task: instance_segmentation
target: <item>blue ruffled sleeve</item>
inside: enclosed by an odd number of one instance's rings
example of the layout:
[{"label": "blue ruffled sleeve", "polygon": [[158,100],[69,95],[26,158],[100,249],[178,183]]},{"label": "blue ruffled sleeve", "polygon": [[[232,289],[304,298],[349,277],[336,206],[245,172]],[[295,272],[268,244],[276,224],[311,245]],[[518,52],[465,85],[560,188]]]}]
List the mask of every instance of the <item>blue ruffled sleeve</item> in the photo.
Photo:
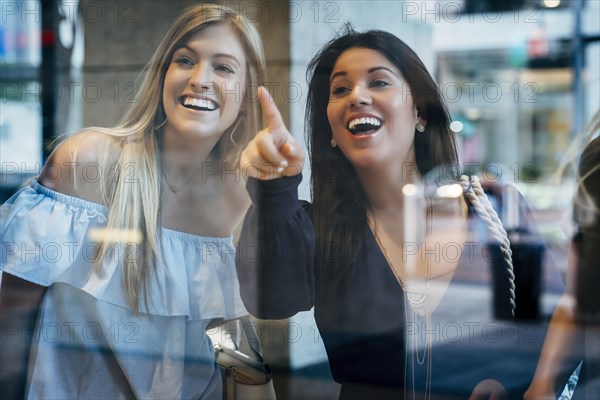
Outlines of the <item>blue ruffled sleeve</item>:
[{"label": "blue ruffled sleeve", "polygon": [[[94,272],[99,244],[94,238],[93,232],[106,228],[108,210],[105,206],[53,191],[33,181],[7,201],[0,209],[0,267],[2,271],[42,286],[49,286],[57,282],[65,283],[83,291],[102,301],[125,308],[129,307],[122,285],[122,264],[119,251],[127,251],[127,246],[114,247],[113,256],[103,258],[101,273]],[[239,295],[239,285],[235,271],[235,250],[231,237],[203,237],[162,228],[159,232],[164,265],[158,265],[151,280],[149,302],[146,309],[142,305],[142,311],[150,314],[166,316],[184,316],[193,320],[206,320],[214,318],[234,318],[247,314]]]}]

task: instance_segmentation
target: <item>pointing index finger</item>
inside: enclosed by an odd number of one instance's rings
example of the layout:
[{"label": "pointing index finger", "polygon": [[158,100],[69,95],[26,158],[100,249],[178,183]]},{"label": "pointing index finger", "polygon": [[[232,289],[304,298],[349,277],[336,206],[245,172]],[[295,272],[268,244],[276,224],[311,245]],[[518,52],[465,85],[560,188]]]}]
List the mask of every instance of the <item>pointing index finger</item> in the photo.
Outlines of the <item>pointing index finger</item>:
[{"label": "pointing index finger", "polygon": [[270,131],[281,128],[284,124],[280,112],[277,107],[270,93],[262,85],[258,89],[258,96],[260,104],[262,110],[265,115],[267,126]]}]

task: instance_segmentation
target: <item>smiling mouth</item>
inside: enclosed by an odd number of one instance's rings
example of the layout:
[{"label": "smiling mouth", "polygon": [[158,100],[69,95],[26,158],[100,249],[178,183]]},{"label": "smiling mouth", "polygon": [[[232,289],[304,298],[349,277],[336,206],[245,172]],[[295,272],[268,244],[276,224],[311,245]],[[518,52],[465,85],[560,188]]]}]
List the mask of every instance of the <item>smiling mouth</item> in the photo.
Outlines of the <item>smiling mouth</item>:
[{"label": "smiling mouth", "polygon": [[371,117],[364,117],[351,120],[348,125],[348,129],[352,135],[366,135],[375,133],[382,125],[382,121],[377,118]]},{"label": "smiling mouth", "polygon": [[180,100],[181,105],[187,108],[195,110],[204,111],[213,111],[219,108],[217,103],[209,99],[203,99],[188,97],[182,97]]}]

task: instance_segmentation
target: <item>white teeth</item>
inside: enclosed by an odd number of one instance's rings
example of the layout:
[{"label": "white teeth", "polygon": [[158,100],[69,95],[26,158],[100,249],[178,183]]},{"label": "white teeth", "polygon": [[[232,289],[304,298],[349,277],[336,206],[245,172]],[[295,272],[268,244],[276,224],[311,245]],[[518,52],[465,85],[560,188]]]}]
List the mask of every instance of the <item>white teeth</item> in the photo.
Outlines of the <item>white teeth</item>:
[{"label": "white teeth", "polygon": [[186,106],[192,106],[201,108],[205,108],[212,111],[216,109],[216,105],[213,101],[206,99],[201,99],[189,97],[186,97],[182,103]]},{"label": "white teeth", "polygon": [[362,118],[357,118],[351,121],[350,122],[348,127],[351,131],[356,125],[361,124],[369,124],[374,126],[379,127],[381,124],[380,120],[377,119],[372,117],[366,117]]}]

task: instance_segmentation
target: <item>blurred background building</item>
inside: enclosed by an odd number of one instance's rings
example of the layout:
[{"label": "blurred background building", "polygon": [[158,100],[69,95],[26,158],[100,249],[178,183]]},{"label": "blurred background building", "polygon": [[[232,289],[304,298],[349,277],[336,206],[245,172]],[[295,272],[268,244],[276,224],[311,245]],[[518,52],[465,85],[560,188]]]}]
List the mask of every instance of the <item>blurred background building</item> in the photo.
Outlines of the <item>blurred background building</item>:
[{"label": "blurred background building", "polygon": [[[303,135],[307,64],[319,47],[334,36],[348,20],[357,29],[387,29],[407,42],[421,57],[439,85],[453,119],[452,127],[459,139],[462,163],[470,166],[475,174],[516,185],[527,198],[557,265],[564,270],[565,236],[560,225],[572,193],[568,180],[559,187],[549,181],[568,145],[590,116],[600,107],[600,0],[484,0],[428,1],[377,0],[373,1],[325,1],[254,0],[223,1],[259,25],[267,53],[269,85],[291,131],[299,138]],[[199,1],[167,0],[112,1],[72,0],[0,0],[0,200],[5,201],[25,179],[37,174],[47,154],[48,145],[61,133],[71,134],[81,127],[93,125],[109,126],[117,122],[129,105],[136,100],[136,78],[179,10]],[[270,339],[268,356],[272,365],[293,370],[322,364],[326,359],[311,313],[303,313]],[[307,169],[301,189],[303,198],[310,198]],[[297,337],[289,326],[297,326],[304,334]]]}]

